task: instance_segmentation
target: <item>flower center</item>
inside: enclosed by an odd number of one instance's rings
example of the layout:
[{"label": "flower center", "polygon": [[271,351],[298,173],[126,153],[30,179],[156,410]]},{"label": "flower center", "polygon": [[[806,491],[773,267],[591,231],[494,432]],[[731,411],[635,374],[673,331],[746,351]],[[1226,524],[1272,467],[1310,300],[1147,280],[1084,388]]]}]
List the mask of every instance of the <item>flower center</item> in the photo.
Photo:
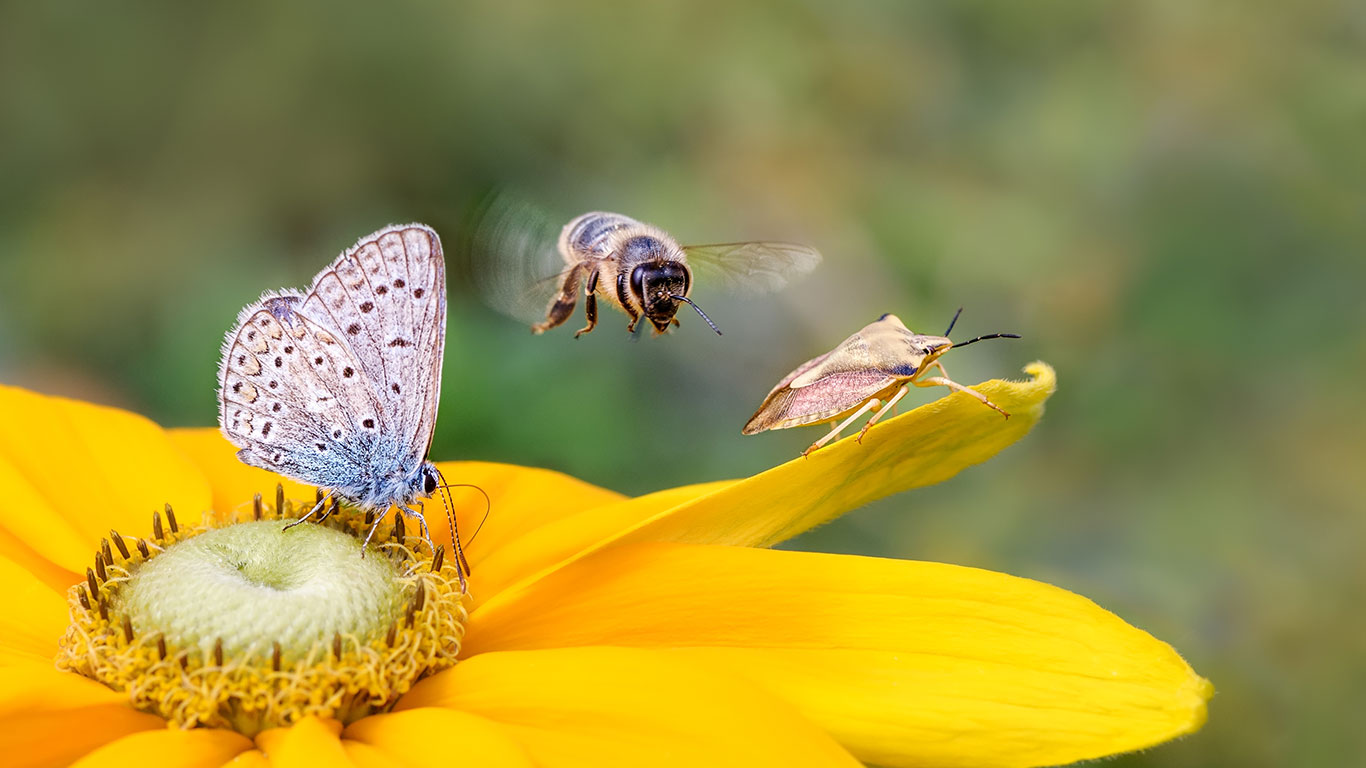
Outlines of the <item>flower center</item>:
[{"label": "flower center", "polygon": [[154,539],[129,542],[112,531],[114,546],[106,539],[85,581],[69,589],[72,623],[62,641],[56,664],[128,693],[133,707],[158,714],[180,727],[227,727],[249,735],[312,715],[350,722],[388,708],[421,677],[455,664],[467,617],[458,573],[439,548],[433,555],[419,537],[406,537],[400,521],[387,539],[377,535],[362,558],[361,543],[372,517],[333,503],[323,525],[305,524],[286,530],[283,523],[309,507],[286,502],[278,488],[274,510],[265,508],[258,495],[247,522],[211,518],[198,528],[182,530],[168,507],[169,534],[154,515]]}]

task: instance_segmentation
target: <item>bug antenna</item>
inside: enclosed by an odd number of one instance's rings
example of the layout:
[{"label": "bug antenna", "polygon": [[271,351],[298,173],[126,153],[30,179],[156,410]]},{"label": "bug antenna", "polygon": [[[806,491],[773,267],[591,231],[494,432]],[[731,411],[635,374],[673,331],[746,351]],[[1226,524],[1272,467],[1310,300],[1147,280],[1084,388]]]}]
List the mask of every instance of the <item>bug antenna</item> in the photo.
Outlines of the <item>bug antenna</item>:
[{"label": "bug antenna", "polygon": [[449,492],[450,484],[446,483],[443,473],[433,465],[440,479],[446,502],[446,508],[450,529],[450,535],[457,561],[457,568],[460,573],[461,585],[463,589],[465,574],[472,573],[469,566],[460,543],[454,512],[454,506]]},{"label": "bug antenna", "polygon": [[961,343],[956,342],[952,344],[952,348],[959,348],[978,341],[999,338],[1012,338],[1017,339],[1022,337],[1020,335],[1011,333],[995,333],[977,337]]},{"label": "bug antenna", "polygon": [[718,336],[723,334],[697,304],[692,300],[684,296],[674,294],[670,294],[671,298],[685,302],[692,306],[696,311]]},{"label": "bug antenna", "polygon": [[957,320],[964,308],[960,306],[955,313],[948,327],[943,336],[947,337],[951,332]]}]

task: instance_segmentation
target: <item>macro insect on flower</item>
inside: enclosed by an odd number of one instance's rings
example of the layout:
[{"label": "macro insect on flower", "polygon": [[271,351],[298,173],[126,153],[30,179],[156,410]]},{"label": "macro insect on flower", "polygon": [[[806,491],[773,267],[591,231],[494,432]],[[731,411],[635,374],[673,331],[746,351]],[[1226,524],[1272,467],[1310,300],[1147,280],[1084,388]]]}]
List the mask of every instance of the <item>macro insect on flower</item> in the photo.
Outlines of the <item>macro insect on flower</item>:
[{"label": "macro insect on flower", "polygon": [[[1009,414],[981,393],[950,380],[938,358],[951,349],[992,338],[1019,338],[1017,334],[1001,333],[989,334],[956,344],[947,338],[962,311],[960,307],[943,336],[932,336],[911,332],[895,314],[887,313],[840,343],[833,350],[804,363],[781,380],[768,395],[741,432],[746,435],[777,429],[843,420],[803,452],[805,456],[839,436],[844,428],[868,411],[882,405],[865,424],[857,439],[861,442],[865,433],[907,394],[909,386],[944,386],[971,396],[1009,418]],[[938,369],[940,376],[925,377],[931,369]]]},{"label": "macro insect on flower", "polygon": [[[437,232],[420,224],[387,227],[361,239],[316,276],[307,294],[289,290],[270,292],[242,310],[224,345],[220,373],[220,425],[225,436],[239,447],[238,458],[247,464],[330,490],[298,522],[324,510],[325,500],[335,496],[375,513],[367,544],[390,506],[417,520],[428,545],[432,546],[420,500],[444,485],[444,478],[427,456],[437,416],[446,324],[445,260]],[[452,544],[463,576],[466,565],[452,516]]]}]

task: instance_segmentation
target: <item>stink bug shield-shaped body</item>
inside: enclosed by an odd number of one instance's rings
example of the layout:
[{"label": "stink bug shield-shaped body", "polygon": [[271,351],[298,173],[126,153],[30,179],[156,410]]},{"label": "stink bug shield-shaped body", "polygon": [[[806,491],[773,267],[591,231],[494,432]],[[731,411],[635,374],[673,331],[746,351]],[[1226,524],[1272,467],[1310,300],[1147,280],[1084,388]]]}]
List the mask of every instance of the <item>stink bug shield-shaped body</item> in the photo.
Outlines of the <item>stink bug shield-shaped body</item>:
[{"label": "stink bug shield-shaped body", "polygon": [[[878,409],[863,427],[858,440],[908,392],[910,386],[942,386],[970,395],[1008,418],[1008,414],[981,394],[951,380],[938,359],[950,349],[990,338],[1020,338],[1013,334],[990,334],[955,345],[947,336],[954,324],[941,337],[911,332],[896,315],[888,313],[849,337],[829,352],[804,363],[776,385],[741,432],[748,435],[768,430],[839,421],[831,431],[804,451],[804,456],[836,438],[848,425],[872,409]],[[926,375],[936,369],[940,375]]]}]

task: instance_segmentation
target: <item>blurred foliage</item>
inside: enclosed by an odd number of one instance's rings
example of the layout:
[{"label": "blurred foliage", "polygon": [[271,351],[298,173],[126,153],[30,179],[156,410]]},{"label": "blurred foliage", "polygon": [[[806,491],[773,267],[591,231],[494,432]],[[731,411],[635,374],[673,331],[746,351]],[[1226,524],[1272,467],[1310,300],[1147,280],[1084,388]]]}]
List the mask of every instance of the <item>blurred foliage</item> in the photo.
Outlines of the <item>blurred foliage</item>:
[{"label": "blurred foliage", "polygon": [[1005,456],[941,486],[884,501],[801,539],[796,547],[951,561],[1040,578],[1081,592],[1175,645],[1219,690],[1204,732],[1117,763],[1123,765],[1342,765],[1366,760],[1366,622],[1365,407],[1366,330],[1366,15],[1358,3],[792,2],[480,3],[4,4],[0,17],[0,379],[132,408],[167,424],[213,424],[217,347],[239,308],[267,288],[301,285],[354,238],[397,220],[424,220],[454,240],[472,205],[493,186],[511,188],[567,216],[594,208],[625,211],[693,241],[778,238],[814,243],[828,255],[820,274],[778,297],[740,303],[699,287],[695,295],[727,334],[718,340],[690,316],[672,337],[629,342],[615,313],[577,343],[570,327],[536,338],[453,284],[443,406],[433,455],[546,465],[628,492],[751,473],[792,457],[820,433],[806,429],[742,438],[738,430],[776,378],[887,310],[933,333],[963,304],[958,335],[1017,330],[1024,340],[978,345],[947,361],[959,381],[1014,375],[1035,357],[1056,365],[1062,385],[1041,428]]}]

